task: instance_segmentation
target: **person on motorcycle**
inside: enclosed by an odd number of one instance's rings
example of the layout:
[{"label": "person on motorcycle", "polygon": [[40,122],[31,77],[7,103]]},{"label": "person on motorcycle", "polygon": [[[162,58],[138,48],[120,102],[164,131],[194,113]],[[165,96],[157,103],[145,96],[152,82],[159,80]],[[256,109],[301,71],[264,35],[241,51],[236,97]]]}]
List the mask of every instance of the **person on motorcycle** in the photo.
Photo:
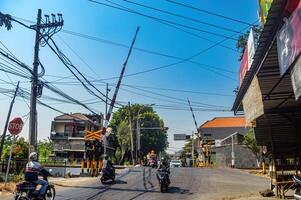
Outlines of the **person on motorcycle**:
[{"label": "person on motorcycle", "polygon": [[105,170],[111,174],[113,173],[114,167],[111,161],[112,160],[110,160],[108,155],[104,155],[104,159],[102,169]]},{"label": "person on motorcycle", "polygon": [[166,172],[167,172],[167,178],[168,184],[170,184],[170,180],[169,176],[170,172],[170,167],[168,162],[166,158],[165,160],[164,156],[162,159],[161,157],[160,165],[159,165],[157,170],[160,171],[160,170]]},{"label": "person on motorcycle", "polygon": [[43,197],[46,191],[48,186],[48,182],[42,179],[39,179],[38,176],[41,171],[43,168],[39,162],[37,161],[38,159],[36,151],[29,154],[29,161],[26,165],[25,174],[25,181],[34,182],[37,184],[41,185],[41,189],[37,192],[39,192],[39,198],[43,199]]}]

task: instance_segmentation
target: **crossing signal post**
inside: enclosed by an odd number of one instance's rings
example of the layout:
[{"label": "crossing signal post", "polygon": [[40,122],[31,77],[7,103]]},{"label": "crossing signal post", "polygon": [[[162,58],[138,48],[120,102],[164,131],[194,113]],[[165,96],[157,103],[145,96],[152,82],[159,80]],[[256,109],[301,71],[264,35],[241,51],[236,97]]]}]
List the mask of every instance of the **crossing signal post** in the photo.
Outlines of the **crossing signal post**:
[{"label": "crossing signal post", "polygon": [[84,139],[85,139],[85,154],[83,160],[82,158],[82,163],[81,167],[82,169],[82,173],[84,173],[84,169],[86,168],[87,169],[87,173],[91,175],[93,178],[93,176],[97,176],[102,166],[102,161],[101,156],[103,152],[102,149],[102,138],[103,136],[102,131],[104,130],[100,129],[102,130],[92,131],[86,131]]}]

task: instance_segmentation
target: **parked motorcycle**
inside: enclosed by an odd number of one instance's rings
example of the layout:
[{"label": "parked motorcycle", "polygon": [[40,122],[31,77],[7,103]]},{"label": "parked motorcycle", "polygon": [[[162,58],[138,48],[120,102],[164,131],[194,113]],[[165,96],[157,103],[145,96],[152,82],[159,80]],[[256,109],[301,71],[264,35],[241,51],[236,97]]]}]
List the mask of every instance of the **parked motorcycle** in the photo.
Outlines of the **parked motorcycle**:
[{"label": "parked motorcycle", "polygon": [[106,169],[102,169],[101,176],[101,178],[100,179],[102,184],[108,183],[106,182],[109,180],[110,180],[114,182],[115,180],[115,169],[113,169],[115,168],[111,169],[111,171],[109,171]]},{"label": "parked motorcycle", "polygon": [[[28,182],[26,181],[16,185],[15,197],[13,198],[16,200],[37,200],[39,195],[36,189],[37,189],[38,184],[37,184],[33,182]],[[43,199],[46,200],[54,200],[56,192],[55,189],[54,185],[50,184],[48,184],[48,186],[44,195]],[[48,178],[46,178],[52,175],[45,169],[41,171],[41,175],[43,176],[43,180],[47,181],[48,183]]]},{"label": "parked motorcycle", "polygon": [[165,192],[168,188],[169,184],[168,177],[168,172],[163,170],[159,169],[157,174],[157,178],[159,182],[160,187],[160,191],[163,192]]},{"label": "parked motorcycle", "polygon": [[294,181],[294,186],[295,192],[294,196],[296,200],[301,200],[301,177],[297,176],[293,176],[292,180]]}]

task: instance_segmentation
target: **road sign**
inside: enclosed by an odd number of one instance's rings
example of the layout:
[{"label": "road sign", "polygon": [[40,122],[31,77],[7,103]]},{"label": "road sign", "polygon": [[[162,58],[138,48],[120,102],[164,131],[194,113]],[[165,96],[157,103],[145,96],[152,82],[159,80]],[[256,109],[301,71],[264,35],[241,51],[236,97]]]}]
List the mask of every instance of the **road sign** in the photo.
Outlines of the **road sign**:
[{"label": "road sign", "polygon": [[18,135],[22,130],[24,123],[22,119],[18,117],[16,118],[15,118],[11,121],[9,123],[8,129],[11,134],[14,135]]},{"label": "road sign", "polygon": [[185,134],[174,134],[174,141],[183,141],[191,138],[190,137],[190,136]]}]

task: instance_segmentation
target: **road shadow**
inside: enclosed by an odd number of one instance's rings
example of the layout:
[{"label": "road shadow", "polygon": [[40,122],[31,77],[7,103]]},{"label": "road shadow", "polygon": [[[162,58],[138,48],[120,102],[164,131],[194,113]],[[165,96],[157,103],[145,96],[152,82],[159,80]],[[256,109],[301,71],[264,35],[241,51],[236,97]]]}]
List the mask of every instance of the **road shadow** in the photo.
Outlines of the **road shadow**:
[{"label": "road shadow", "polygon": [[172,186],[170,187],[169,187],[167,191],[164,193],[177,194],[187,194],[191,195],[194,194],[187,189],[181,189],[180,187],[176,187]]}]

